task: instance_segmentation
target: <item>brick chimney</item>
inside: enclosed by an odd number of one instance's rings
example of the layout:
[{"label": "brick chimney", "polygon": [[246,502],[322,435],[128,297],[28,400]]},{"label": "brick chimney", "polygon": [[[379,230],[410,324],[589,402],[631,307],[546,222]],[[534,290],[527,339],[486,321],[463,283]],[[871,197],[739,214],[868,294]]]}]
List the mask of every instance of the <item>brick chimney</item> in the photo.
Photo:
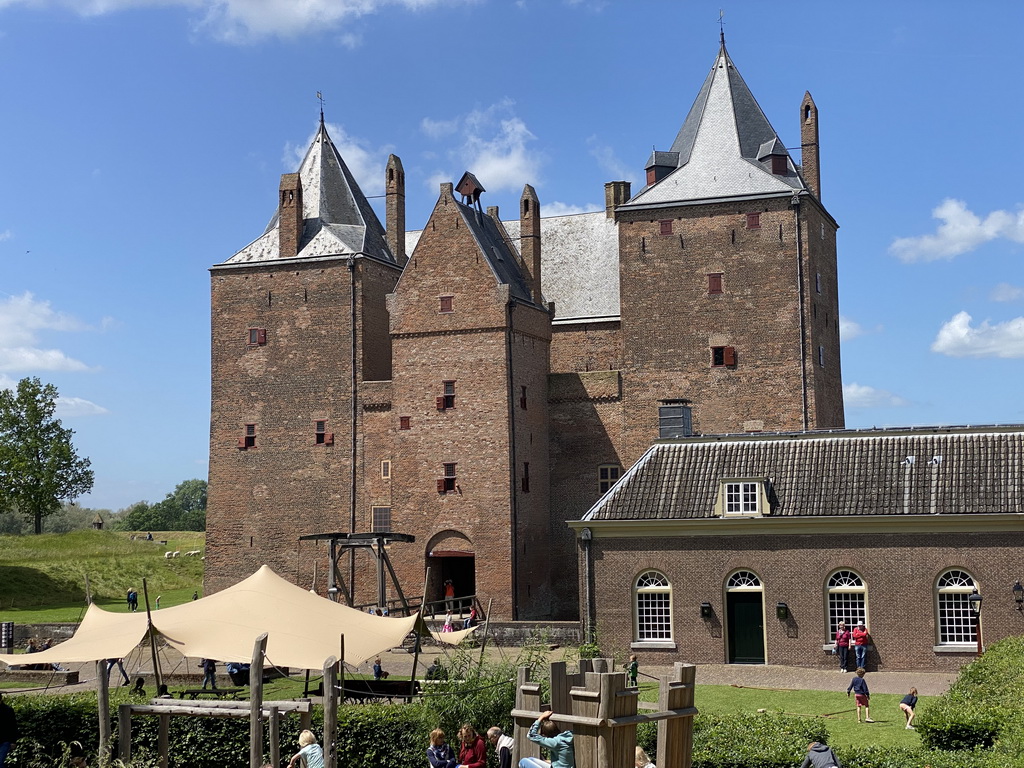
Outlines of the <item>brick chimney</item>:
[{"label": "brick chimney", "polygon": [[605,184],[606,214],[607,218],[614,219],[614,208],[626,202],[630,197],[630,192],[631,186],[629,181],[613,181]]},{"label": "brick chimney", "polygon": [[819,147],[818,110],[809,92],[806,92],[801,104],[801,160],[802,172],[805,182],[820,202],[821,199]]},{"label": "brick chimney", "polygon": [[397,155],[391,154],[388,160],[386,171],[386,230],[387,242],[399,266],[404,267],[408,260],[405,250],[405,236],[406,232],[405,213],[405,182],[404,171],[401,160]]},{"label": "brick chimney", "polygon": [[301,180],[298,173],[282,174],[279,191],[279,258],[291,258],[298,255],[303,227],[303,210]]},{"label": "brick chimney", "polygon": [[540,208],[539,200],[533,187],[527,183],[524,187],[520,203],[520,248],[523,264],[527,271],[527,278],[530,285],[534,303],[540,305],[542,300],[541,287],[541,251]]}]

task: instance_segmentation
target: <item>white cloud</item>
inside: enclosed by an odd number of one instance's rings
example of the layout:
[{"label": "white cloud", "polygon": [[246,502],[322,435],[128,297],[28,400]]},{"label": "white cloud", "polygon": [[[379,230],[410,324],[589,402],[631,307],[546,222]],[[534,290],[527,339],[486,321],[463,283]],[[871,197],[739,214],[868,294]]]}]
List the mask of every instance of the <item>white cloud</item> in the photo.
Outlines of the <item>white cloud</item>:
[{"label": "white cloud", "polygon": [[597,161],[600,168],[612,178],[608,180],[618,180],[628,181],[635,186],[640,184],[641,177],[638,169],[620,160],[615,154],[611,146],[601,143],[596,136],[590,136],[587,140],[589,152]]},{"label": "white cloud", "polygon": [[839,323],[840,325],[840,337],[841,341],[847,341],[862,336],[865,332],[862,326],[854,320],[847,318],[841,315]]},{"label": "white cloud", "polygon": [[[193,21],[195,28],[226,42],[245,43],[267,37],[294,38],[301,35],[336,30],[355,19],[378,12],[390,6],[413,10],[421,10],[459,2],[469,4],[478,0],[0,0],[0,7],[18,5],[40,8],[51,7],[65,7],[84,16],[95,16],[148,7],[182,8],[198,15]],[[348,44],[343,36],[341,43]]]},{"label": "white cloud", "polygon": [[1014,286],[1004,282],[995,286],[990,294],[990,300],[998,302],[1011,302],[1019,300],[1024,297],[1024,288]]},{"label": "white cloud", "polygon": [[909,401],[888,391],[854,383],[843,385],[844,406],[849,408],[888,407],[902,407],[910,405]]},{"label": "white cloud", "polygon": [[931,347],[931,351],[953,357],[994,358],[1024,358],[1024,317],[1019,317],[1001,323],[991,324],[987,319],[976,326],[972,326],[972,316],[963,310],[941,327]]},{"label": "white cloud", "polygon": [[59,396],[56,405],[56,413],[59,418],[64,418],[94,415],[101,415],[109,413],[107,409],[88,400],[76,397],[69,397]]},{"label": "white cloud", "polygon": [[88,370],[86,365],[56,349],[44,349],[39,346],[39,335],[45,331],[72,332],[86,330],[86,326],[72,316],[53,310],[49,302],[37,300],[29,291],[19,296],[11,296],[0,303],[0,371],[25,372],[62,370],[67,371]]},{"label": "white cloud", "polygon": [[[389,145],[374,148],[365,140],[349,135],[342,125],[327,122],[326,127],[329,135],[365,195],[370,196],[383,194],[385,190],[384,183],[386,161],[393,148]],[[315,131],[303,145],[286,143],[284,150],[283,165],[287,171],[294,172],[304,157],[316,135]]]},{"label": "white cloud", "polygon": [[541,215],[544,217],[549,217],[569,215],[585,213],[603,210],[604,205],[588,204],[580,206],[555,201],[550,203],[541,203]]},{"label": "white cloud", "polygon": [[935,234],[895,239],[890,246],[890,253],[906,263],[944,259],[950,260],[957,256],[971,251],[989,241],[1001,238],[1024,244],[1024,210],[1013,213],[1002,210],[994,211],[983,219],[969,210],[963,201],[947,198],[933,210],[932,215],[941,222]]},{"label": "white cloud", "polygon": [[0,233],[0,242],[8,240],[13,236],[11,231],[8,229]]},{"label": "white cloud", "polygon": [[514,102],[508,98],[491,105],[448,120],[425,118],[421,121],[421,128],[425,135],[436,140],[451,138],[457,145],[447,152],[450,171],[436,171],[427,182],[431,188],[436,187],[436,180],[439,176],[455,182],[466,169],[473,173],[488,190],[519,190],[527,183],[537,186],[543,158],[541,154],[528,149],[527,145],[536,138],[521,119],[513,113]]}]

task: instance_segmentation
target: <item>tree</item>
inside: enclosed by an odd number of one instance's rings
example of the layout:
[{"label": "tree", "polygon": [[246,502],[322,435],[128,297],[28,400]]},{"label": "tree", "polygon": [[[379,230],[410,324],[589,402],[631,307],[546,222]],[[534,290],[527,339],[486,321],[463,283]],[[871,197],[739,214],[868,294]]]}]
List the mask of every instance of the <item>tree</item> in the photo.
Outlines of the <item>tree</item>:
[{"label": "tree", "polygon": [[63,503],[90,491],[95,481],[89,458],[79,458],[72,444],[73,431],[63,427],[60,420],[54,417],[58,392],[53,384],[43,385],[37,377],[19,380],[16,391],[0,390],[0,509],[15,510],[33,522],[35,534],[42,533],[42,519],[62,510]]},{"label": "tree", "polygon": [[181,483],[161,501],[151,505],[144,501],[137,502],[119,514],[114,528],[124,531],[204,531],[207,499],[207,481],[198,479],[191,479]]}]

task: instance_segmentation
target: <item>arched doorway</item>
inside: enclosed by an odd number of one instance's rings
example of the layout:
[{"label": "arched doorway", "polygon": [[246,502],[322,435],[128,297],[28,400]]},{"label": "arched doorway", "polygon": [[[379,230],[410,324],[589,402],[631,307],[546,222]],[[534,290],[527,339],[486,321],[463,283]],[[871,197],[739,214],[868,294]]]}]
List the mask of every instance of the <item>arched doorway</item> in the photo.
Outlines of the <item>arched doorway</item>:
[{"label": "arched doorway", "polygon": [[728,662],[738,664],[765,664],[765,653],[763,594],[762,584],[756,574],[745,569],[732,574],[726,582],[726,603],[728,646]]},{"label": "arched doorway", "polygon": [[470,597],[476,594],[475,571],[475,553],[469,538],[457,531],[447,530],[439,533],[432,537],[427,546],[425,564],[430,570],[427,586],[427,602],[432,604],[433,613],[445,613],[445,582],[451,581],[455,594],[454,609],[456,613],[469,612],[471,605]]}]

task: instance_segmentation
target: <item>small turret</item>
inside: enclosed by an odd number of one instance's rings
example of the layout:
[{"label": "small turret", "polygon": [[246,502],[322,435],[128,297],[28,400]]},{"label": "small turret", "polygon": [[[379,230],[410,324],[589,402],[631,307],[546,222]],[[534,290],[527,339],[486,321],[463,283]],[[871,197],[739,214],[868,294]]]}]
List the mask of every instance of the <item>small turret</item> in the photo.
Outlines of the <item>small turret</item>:
[{"label": "small turret", "polygon": [[818,110],[809,92],[805,92],[801,107],[801,161],[804,180],[814,195],[821,201],[819,143]]},{"label": "small turret", "polygon": [[533,187],[527,183],[524,187],[520,203],[520,249],[523,262],[534,303],[538,305],[542,304],[541,280],[540,203]]},{"label": "small turret", "polygon": [[279,244],[278,257],[283,258],[292,258],[298,255],[302,235],[303,221],[302,186],[299,173],[282,174],[279,189]]},{"label": "small turret", "polygon": [[388,159],[386,174],[386,239],[391,252],[399,266],[404,267],[408,260],[405,251],[405,183],[404,170],[401,160],[397,155],[391,154]]}]

